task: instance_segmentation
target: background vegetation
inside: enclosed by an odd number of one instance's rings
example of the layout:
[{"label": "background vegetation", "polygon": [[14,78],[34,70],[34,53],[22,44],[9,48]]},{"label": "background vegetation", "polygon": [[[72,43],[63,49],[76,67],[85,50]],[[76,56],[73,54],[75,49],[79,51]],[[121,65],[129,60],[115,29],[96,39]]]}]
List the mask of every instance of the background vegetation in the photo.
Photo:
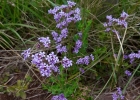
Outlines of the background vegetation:
[{"label": "background vegetation", "polygon": [[[60,76],[48,78],[42,77],[38,71],[35,66],[31,66],[29,62],[25,62],[21,56],[21,52],[26,49],[31,48],[35,48],[37,45],[37,38],[44,36],[51,36],[50,32],[53,30],[57,30],[55,26],[56,24],[52,16],[47,11],[57,5],[66,4],[66,0],[0,0],[0,65],[0,93],[1,91],[0,97],[4,100],[8,100],[9,98],[13,98],[11,100],[33,99],[36,100],[48,100],[53,96],[51,95],[56,95],[61,92],[64,92],[65,96],[68,97],[68,100],[105,100],[102,98],[111,98],[112,93],[116,90],[116,87],[121,87],[126,99],[131,100],[140,100],[140,94],[138,94],[140,90],[140,77],[139,58],[132,64],[127,60],[123,60],[123,55],[121,51],[123,46],[124,55],[125,54],[127,55],[133,52],[137,53],[140,48],[140,0],[119,0],[116,2],[111,2],[108,0],[74,0],[77,4],[76,6],[81,9],[81,14],[82,20],[75,25],[70,25],[69,28],[71,35],[69,38],[73,38],[73,37],[77,31],[81,30],[84,36],[84,43],[87,48],[82,53],[82,55],[88,55],[92,53],[94,56],[95,60],[85,67],[85,73],[81,74],[78,72],[74,72],[73,69],[67,73],[60,74]],[[115,34],[104,32],[105,29],[102,23],[106,22],[106,15],[111,15],[116,18],[120,17],[121,12],[124,11],[128,13],[129,17],[127,18],[128,26],[127,28],[119,27],[114,27],[119,31],[122,38],[118,39]],[[124,74],[125,70],[130,70],[132,73],[131,77],[129,77]],[[69,76],[72,76],[66,81],[65,79]],[[118,55],[115,59],[114,54]]]}]

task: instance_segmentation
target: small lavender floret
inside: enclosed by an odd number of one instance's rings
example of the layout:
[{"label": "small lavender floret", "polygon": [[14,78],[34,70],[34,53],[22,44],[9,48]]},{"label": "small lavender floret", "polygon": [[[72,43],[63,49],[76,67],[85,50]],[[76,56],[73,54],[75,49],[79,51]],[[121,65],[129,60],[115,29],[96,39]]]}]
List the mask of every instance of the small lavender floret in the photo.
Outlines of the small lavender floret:
[{"label": "small lavender floret", "polygon": [[82,33],[80,31],[78,34],[81,39],[82,37]]},{"label": "small lavender floret", "polygon": [[57,53],[60,53],[67,52],[66,46],[62,46],[62,44],[58,44],[56,47],[57,51]]},{"label": "small lavender floret", "polygon": [[60,37],[62,38],[66,38],[67,37],[68,29],[66,28],[62,29],[61,32]]},{"label": "small lavender floret", "polygon": [[114,92],[112,96],[113,100],[118,100],[119,96],[118,98],[118,95],[115,93]]},{"label": "small lavender floret", "polygon": [[94,57],[91,53],[90,57],[92,61],[94,61]]},{"label": "small lavender floret", "polygon": [[106,18],[107,19],[110,21],[112,21],[113,20],[112,15],[107,15]]},{"label": "small lavender floret", "polygon": [[31,48],[28,49],[23,51],[21,54],[23,57],[25,61],[28,57],[30,57],[31,52]]},{"label": "small lavender floret", "polygon": [[112,96],[113,100],[118,100],[119,99],[124,100],[124,96],[122,94],[121,88],[119,87],[117,87],[117,92],[115,94],[114,92]]},{"label": "small lavender floret", "polygon": [[49,47],[50,45],[50,38],[48,37],[42,37],[38,38],[39,42],[41,42],[44,46],[45,47]]},{"label": "small lavender floret", "polygon": [[130,54],[128,56],[130,60],[130,63],[134,63],[132,62],[136,59],[140,59],[140,52],[138,50],[138,53],[133,53],[133,52]]},{"label": "small lavender floret", "polygon": [[65,55],[64,58],[62,60],[62,64],[64,68],[68,68],[68,67],[72,66],[72,60],[68,59]]},{"label": "small lavender floret", "polygon": [[125,12],[124,11],[122,12],[120,17],[124,19],[125,20],[129,15]]},{"label": "small lavender floret", "polygon": [[127,76],[131,76],[133,74],[128,70],[126,70],[125,73]]},{"label": "small lavender floret", "polygon": [[38,68],[40,64],[41,64],[43,60],[42,60],[45,56],[45,52],[40,52],[38,53],[37,53],[33,55],[32,54],[32,59],[31,63],[36,65]]},{"label": "small lavender floret", "polygon": [[76,3],[71,1],[67,1],[69,7],[72,7],[76,5]]},{"label": "small lavender floret", "polygon": [[49,65],[44,63],[41,64],[39,69],[42,76],[46,76],[47,77],[51,76],[51,72],[52,72]]},{"label": "small lavender floret", "polygon": [[88,65],[90,62],[91,59],[93,61],[94,60],[94,56],[91,54],[90,56],[86,56],[83,58],[79,58],[76,62],[76,64],[83,64]]},{"label": "small lavender floret", "polygon": [[76,43],[75,47],[73,52],[76,53],[78,53],[80,48],[81,48],[82,44],[82,41],[81,40],[77,40]]},{"label": "small lavender floret", "polygon": [[53,96],[51,100],[67,100],[64,95],[65,94],[58,94],[60,95]]},{"label": "small lavender floret", "polygon": [[125,55],[124,53],[123,57],[124,59],[128,59],[128,55]]},{"label": "small lavender floret", "polygon": [[50,65],[53,65],[59,62],[59,61],[58,57],[53,53],[55,52],[52,52],[48,55],[47,55],[46,59]]},{"label": "small lavender floret", "polygon": [[83,68],[79,68],[79,71],[83,74],[85,71]]},{"label": "small lavender floret", "polygon": [[60,71],[58,67],[58,66],[53,65],[49,65],[52,67],[50,67],[54,72],[58,72],[59,74]]}]

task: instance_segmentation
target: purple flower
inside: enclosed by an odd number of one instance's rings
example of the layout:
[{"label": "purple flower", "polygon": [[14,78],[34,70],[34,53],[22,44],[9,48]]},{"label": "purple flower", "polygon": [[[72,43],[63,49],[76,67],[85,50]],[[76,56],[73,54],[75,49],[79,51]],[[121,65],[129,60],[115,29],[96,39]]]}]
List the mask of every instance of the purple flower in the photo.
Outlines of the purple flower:
[{"label": "purple flower", "polygon": [[111,29],[112,28],[106,28],[105,32],[109,32]]},{"label": "purple flower", "polygon": [[120,17],[124,19],[125,20],[129,15],[125,12],[124,11],[122,12]]},{"label": "purple flower", "polygon": [[50,67],[54,72],[58,72],[59,74],[60,71],[58,67],[54,65],[49,65],[52,67]]},{"label": "purple flower", "polygon": [[91,53],[90,57],[92,61],[94,61],[94,57]]},{"label": "purple flower", "polygon": [[81,39],[82,37],[82,33],[80,31],[78,34]]},{"label": "purple flower", "polygon": [[[77,22],[77,21],[81,20],[80,11],[80,9],[79,8],[75,8],[75,9],[71,7],[73,7],[77,4],[76,3],[71,1],[67,1],[68,5],[63,5],[54,7],[54,9],[52,9],[48,10],[49,15],[50,14],[53,14],[54,16],[54,18],[57,24],[56,27],[60,29],[67,27],[70,22],[71,24],[72,20],[73,22]],[[64,9],[66,8],[69,8],[70,10],[66,12]]]},{"label": "purple flower", "polygon": [[83,74],[85,72],[83,68],[79,68],[79,71]]},{"label": "purple flower", "polygon": [[88,65],[89,63],[89,59],[90,61],[89,56],[85,56],[84,58],[79,58],[76,63],[77,64],[83,64]]},{"label": "purple flower", "polygon": [[59,34],[54,31],[52,31],[51,35],[53,36],[53,40],[56,41],[57,41],[58,35]]},{"label": "purple flower", "polygon": [[138,53],[133,53],[133,52],[130,54],[128,56],[130,60],[130,63],[134,63],[133,62],[136,58],[139,59],[140,59],[140,54],[138,50]]},{"label": "purple flower", "polygon": [[30,56],[31,52],[31,48],[30,48],[26,50],[23,50],[25,51],[20,54],[23,56],[24,60],[25,60]]},{"label": "purple flower", "polygon": [[93,61],[94,60],[94,56],[91,54],[90,56],[86,56],[83,58],[79,58],[76,62],[76,64],[83,64],[88,65],[91,59]]},{"label": "purple flower", "polygon": [[117,94],[115,93],[114,92],[112,96],[113,100],[117,100],[119,98]]},{"label": "purple flower", "polygon": [[102,26],[107,27],[108,26],[106,22],[102,24],[104,25]]},{"label": "purple flower", "polygon": [[45,56],[45,52],[40,52],[38,53],[37,53],[33,55],[32,54],[32,59],[31,63],[36,65],[38,68],[40,64],[41,64],[43,60],[42,60]]},{"label": "purple flower", "polygon": [[128,70],[126,70],[125,73],[127,76],[131,76],[133,74]]},{"label": "purple flower", "polygon": [[41,42],[44,46],[45,47],[49,47],[50,45],[50,41],[49,37],[44,38],[46,37],[41,37],[37,39],[40,41],[38,42]]},{"label": "purple flower", "polygon": [[52,52],[48,55],[47,55],[46,59],[50,65],[53,65],[59,62],[59,61],[58,57],[53,53],[55,52]]},{"label": "purple flower", "polygon": [[76,3],[71,1],[67,1],[69,7],[72,7],[76,5]]},{"label": "purple flower", "polygon": [[68,29],[66,28],[62,29],[61,32],[60,37],[62,38],[66,38],[67,37]]},{"label": "purple flower", "polygon": [[41,65],[40,63],[40,68],[39,69],[42,76],[46,76],[47,77],[51,76],[51,72],[52,72],[49,65],[44,63],[42,63]]},{"label": "purple flower", "polygon": [[68,67],[72,66],[72,60],[68,59],[65,55],[64,58],[62,60],[62,64],[64,68],[68,68]]},{"label": "purple flower", "polygon": [[112,21],[113,20],[112,15],[107,15],[106,18],[107,19],[110,21]]},{"label": "purple flower", "polygon": [[128,55],[123,55],[124,60],[125,59],[128,59]]},{"label": "purple flower", "polygon": [[118,100],[119,99],[123,100],[124,99],[124,95],[123,97],[121,89],[120,87],[117,87],[117,92],[115,94],[114,92],[112,96],[113,100]]},{"label": "purple flower", "polygon": [[64,94],[58,94],[60,95],[53,96],[51,100],[67,100],[64,96]]},{"label": "purple flower", "polygon": [[117,92],[121,99],[124,99],[124,95],[123,97],[121,89],[120,87],[117,87]]},{"label": "purple flower", "polygon": [[76,43],[75,47],[73,52],[76,53],[78,53],[80,48],[81,48],[82,44],[82,41],[81,40],[77,40]]},{"label": "purple flower", "polygon": [[60,53],[67,52],[66,46],[62,46],[62,44],[58,44],[56,47],[57,51],[57,53]]}]

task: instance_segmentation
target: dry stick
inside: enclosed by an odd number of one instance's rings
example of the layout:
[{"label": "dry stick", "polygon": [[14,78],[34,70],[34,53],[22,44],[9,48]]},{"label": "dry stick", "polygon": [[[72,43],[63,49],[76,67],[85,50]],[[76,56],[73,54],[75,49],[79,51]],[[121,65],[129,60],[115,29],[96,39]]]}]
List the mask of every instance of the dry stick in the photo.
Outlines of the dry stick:
[{"label": "dry stick", "polygon": [[39,96],[46,94],[47,93],[42,93],[40,94],[39,94],[26,98],[26,100],[30,100],[32,98]]}]

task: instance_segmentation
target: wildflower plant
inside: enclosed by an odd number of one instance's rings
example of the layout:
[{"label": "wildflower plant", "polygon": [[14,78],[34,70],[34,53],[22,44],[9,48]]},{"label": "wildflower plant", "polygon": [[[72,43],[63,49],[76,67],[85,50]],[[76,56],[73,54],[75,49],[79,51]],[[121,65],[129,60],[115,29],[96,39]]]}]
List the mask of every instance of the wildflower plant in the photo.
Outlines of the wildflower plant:
[{"label": "wildflower plant", "polygon": [[[92,22],[92,20],[87,20],[89,21],[83,23],[82,21],[81,12],[80,8],[76,8],[76,3],[72,1],[67,1],[67,4],[58,6],[55,6],[53,9],[47,10],[51,17],[52,15],[56,25],[55,29],[50,31],[50,35],[45,37],[39,37],[38,39],[38,43],[39,47],[36,52],[33,52],[33,49],[30,48],[26,50],[22,53],[20,54],[22,55],[24,60],[30,60],[31,64],[36,66],[37,69],[42,77],[46,77],[47,79],[42,85],[43,90],[47,90],[53,94],[52,100],[67,100],[67,98],[71,98],[72,95],[79,95],[74,91],[78,91],[78,87],[80,79],[80,78],[75,77],[81,74],[85,74],[87,69],[89,69],[84,66],[88,66],[91,62],[93,62],[95,58],[107,52],[108,52],[106,47],[98,47],[93,49],[94,53],[93,54],[89,54],[85,51],[87,51],[88,43],[88,32],[90,29]],[[124,38],[126,34],[123,37],[122,33],[119,33],[121,28],[126,29],[127,29],[128,25],[127,21],[126,21],[129,15],[125,12],[123,11],[120,16],[119,18],[115,18],[114,19],[112,15],[107,15],[106,18],[107,22],[103,23],[104,29],[105,27],[105,32],[114,33],[119,41],[121,50],[124,53],[122,43],[123,45],[124,40],[122,39]],[[109,71],[114,71],[111,73],[113,73],[110,77],[109,82],[112,78],[111,85],[113,88],[114,84],[119,76],[117,76],[118,74],[123,73],[123,75],[131,76],[132,73],[127,68],[123,68],[126,69],[120,71],[121,67],[117,66],[121,63],[119,60],[120,54],[115,54],[114,47],[112,46],[113,51],[113,55],[116,61],[111,70],[109,67]],[[97,63],[97,66],[95,66],[96,71],[92,69],[91,70],[95,72],[97,77],[104,77],[105,74],[110,75],[110,73],[106,67],[102,68]],[[136,58],[140,59],[139,54],[140,52],[136,53],[132,53],[128,55],[124,55],[124,54],[122,58],[124,62],[130,59],[130,63],[132,63]],[[121,99],[125,99],[120,88],[117,88],[117,92],[112,95],[113,100]],[[76,28],[77,32],[69,30],[69,27],[72,23],[72,28]],[[115,60],[111,58],[111,57],[106,59],[106,61],[110,63],[111,62]],[[108,55],[112,54],[109,51]],[[102,74],[102,70],[104,74]],[[96,72],[99,71],[99,73]]]},{"label": "wildflower plant", "polygon": [[[82,50],[83,40],[83,36],[82,32],[76,32],[78,33],[74,36],[77,38],[72,38],[72,39],[76,39],[76,41],[70,39],[67,44],[63,41],[67,39],[70,33],[69,32],[68,26],[72,23],[75,23],[81,20],[81,17],[80,8],[76,8],[76,3],[71,1],[67,1],[67,5],[65,5],[57,6],[52,9],[48,10],[48,13],[53,15],[54,19],[56,23],[56,27],[59,31],[60,29],[60,33],[56,31],[55,30],[51,31],[51,36],[43,37],[38,37],[39,45],[43,48],[37,48],[39,49],[38,50],[36,53],[32,52],[30,48],[27,50],[26,50],[21,54],[24,58],[24,60],[25,60],[29,59],[31,62],[31,64],[36,66],[36,67],[39,71],[41,76],[43,77],[47,77],[49,81],[50,82],[42,85],[44,89],[46,89],[50,92],[55,95],[58,94],[58,95],[53,97],[52,100],[62,100],[68,100],[63,96],[69,97],[78,87],[78,83],[79,79],[76,78],[75,80],[69,80],[72,74],[75,74],[80,71],[77,65],[83,64],[87,65],[93,61],[94,60],[94,56],[91,54],[90,56],[86,56],[83,58],[79,58],[79,53],[81,48]],[[68,75],[66,72],[70,70],[75,70],[74,73],[72,73]],[[47,52],[42,49],[53,50],[51,51]],[[55,46],[55,50],[50,48],[54,46]],[[75,41],[75,43],[73,43],[71,44],[71,41]],[[84,38],[84,42],[86,40],[85,36]],[[73,45],[74,46],[70,46],[68,45]],[[53,82],[53,86],[52,84]]]}]

